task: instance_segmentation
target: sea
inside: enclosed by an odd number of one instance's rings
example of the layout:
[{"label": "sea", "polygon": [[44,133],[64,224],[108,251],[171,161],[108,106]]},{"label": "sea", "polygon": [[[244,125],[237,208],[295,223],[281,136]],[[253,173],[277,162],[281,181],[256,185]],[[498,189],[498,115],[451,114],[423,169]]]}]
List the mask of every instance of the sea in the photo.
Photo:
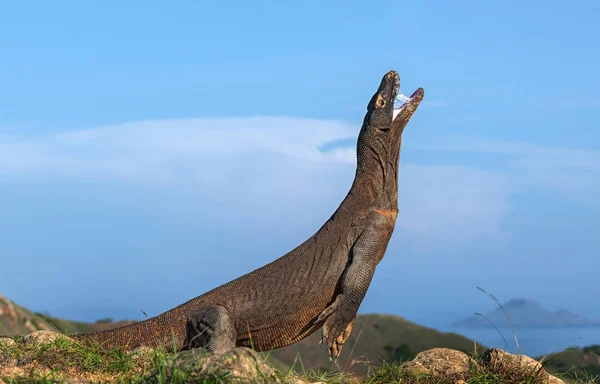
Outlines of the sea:
[{"label": "sea", "polygon": [[542,356],[547,354],[561,351],[571,347],[582,347],[592,345],[600,345],[600,327],[547,327],[541,328],[527,327],[515,328],[515,333],[510,327],[497,329],[491,328],[481,328],[449,327],[441,330],[445,332],[454,332],[465,336],[478,342],[488,347],[493,347],[500,348],[512,353],[516,353],[525,354],[529,356]]}]

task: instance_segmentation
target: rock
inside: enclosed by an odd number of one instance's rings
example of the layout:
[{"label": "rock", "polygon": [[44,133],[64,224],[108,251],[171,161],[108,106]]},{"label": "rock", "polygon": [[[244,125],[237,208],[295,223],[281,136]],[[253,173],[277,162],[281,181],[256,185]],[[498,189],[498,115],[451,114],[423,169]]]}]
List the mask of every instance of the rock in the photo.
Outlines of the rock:
[{"label": "rock", "polygon": [[292,377],[286,377],[285,380],[284,384],[326,384],[323,382],[310,382],[303,378],[296,376]]},{"label": "rock", "polygon": [[546,384],[565,384],[565,382],[561,379],[555,376],[548,374],[547,375],[546,380]]},{"label": "rock", "polygon": [[17,345],[14,340],[10,338],[6,337],[0,337],[0,368],[4,367],[8,367],[16,365],[16,359],[12,358],[10,352],[11,349]]},{"label": "rock", "polygon": [[135,360],[144,358],[148,358],[152,356],[152,355],[155,351],[152,347],[143,346],[135,349],[127,353],[131,356],[131,358]]},{"label": "rock", "polygon": [[256,352],[250,349],[241,347],[232,350],[223,354],[218,354],[208,353],[200,349],[195,349],[183,352],[178,355],[167,370],[167,379],[175,375],[179,375],[183,372],[188,375],[188,381],[193,382],[198,379],[215,378],[220,378],[228,381],[236,380],[244,382],[261,383],[269,384],[274,383],[281,383],[273,368],[268,365]]},{"label": "rock", "polygon": [[3,367],[7,366],[10,359],[10,355],[9,355],[5,352],[1,350],[0,351],[0,369]]},{"label": "rock", "polygon": [[[9,367],[2,369],[0,372],[3,377],[11,378],[12,377],[21,377],[25,375],[25,370],[19,367],[13,366],[9,366]],[[15,382],[9,379],[11,381],[7,381],[11,383]]]},{"label": "rock", "polygon": [[23,341],[25,345],[43,345],[52,343],[60,334],[55,332],[45,331],[38,331],[31,333],[24,337]]},{"label": "rock", "polygon": [[0,377],[8,371],[15,369],[18,364],[18,360],[14,356],[13,351],[16,346],[16,342],[12,339],[7,337],[0,337]]},{"label": "rock", "polygon": [[153,359],[155,351],[153,348],[144,346],[134,349],[133,351],[127,352],[131,358],[134,362],[134,367],[137,372],[142,372],[147,370],[151,370],[153,363]]},{"label": "rock", "polygon": [[450,349],[442,348],[433,349],[421,352],[411,361],[404,364],[401,369],[406,370],[412,374],[421,374],[430,375],[443,380],[463,380],[467,379],[469,374],[472,370],[473,365],[478,364],[466,354],[462,352]]},{"label": "rock", "polygon": [[0,337],[0,345],[9,346],[11,347],[16,345],[15,341],[13,339],[6,337]]},{"label": "rock", "polygon": [[505,376],[519,374],[525,377],[531,378],[534,382],[538,382],[548,384],[564,384],[564,381],[554,376],[547,373],[544,369],[541,363],[525,355],[515,355],[497,348],[493,348],[485,353],[483,359],[489,371]]},{"label": "rock", "polygon": [[529,357],[522,355],[514,355],[499,349],[488,350],[477,362],[464,353],[456,350],[441,348],[436,348],[419,353],[413,360],[403,364],[402,369],[411,376],[417,376],[426,375],[435,381],[450,382],[457,384],[465,384],[474,373],[491,373],[503,383],[521,383],[526,382],[538,384],[565,384],[562,380],[545,372],[541,363]]},{"label": "rock", "polygon": [[484,360],[489,369],[494,372],[500,371],[517,370],[535,373],[543,372],[544,370],[542,364],[535,360],[525,355],[515,355],[497,348],[493,348],[485,353]]},{"label": "rock", "polygon": [[248,379],[253,381],[258,380],[269,383],[274,383],[278,382],[274,369],[268,365],[264,361],[255,351],[247,348],[237,348],[225,354],[215,354],[208,357],[202,362],[202,370],[208,372],[218,369],[229,371],[229,377],[244,379]]}]

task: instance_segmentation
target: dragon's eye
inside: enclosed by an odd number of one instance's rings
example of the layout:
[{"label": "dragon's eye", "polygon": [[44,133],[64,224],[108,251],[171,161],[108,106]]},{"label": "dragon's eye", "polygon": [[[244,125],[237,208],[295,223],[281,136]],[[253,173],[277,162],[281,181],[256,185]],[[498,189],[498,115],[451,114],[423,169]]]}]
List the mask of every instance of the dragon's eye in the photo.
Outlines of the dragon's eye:
[{"label": "dragon's eye", "polygon": [[386,104],[386,100],[380,95],[379,94],[376,102],[376,106],[379,108],[383,108]]}]

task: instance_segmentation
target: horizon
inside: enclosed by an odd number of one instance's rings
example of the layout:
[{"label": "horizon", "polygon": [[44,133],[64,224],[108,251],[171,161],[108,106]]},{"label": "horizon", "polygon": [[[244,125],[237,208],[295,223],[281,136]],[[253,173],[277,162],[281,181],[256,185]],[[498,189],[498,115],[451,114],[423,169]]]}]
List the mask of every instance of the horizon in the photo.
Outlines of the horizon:
[{"label": "horizon", "polygon": [[450,320],[495,309],[495,303],[476,289],[480,286],[503,302],[516,298],[533,299],[551,312],[563,308],[591,319],[600,319],[600,309],[592,303],[600,294],[598,275],[600,194],[600,77],[594,75],[600,55],[594,48],[600,2],[535,4],[525,3],[482,4],[470,1],[390,4],[386,12],[356,2],[277,4],[262,1],[204,5],[190,2],[176,7],[138,1],[96,4],[63,1],[30,8],[23,3],[6,4],[0,14],[0,42],[5,52],[0,70],[0,222],[2,266],[1,294],[27,308],[74,320],[94,321],[103,317],[143,319],[141,308],[152,317],[282,256],[317,231],[347,194],[354,176],[356,139],[369,100],[387,70],[398,70],[404,95],[422,86],[426,97],[404,131],[399,176],[399,213],[394,234],[358,313],[391,313],[428,326],[444,315]]},{"label": "horizon", "polygon": [[[502,321],[507,320],[507,316],[512,317],[514,310],[525,305],[531,305],[549,313],[556,314],[560,314],[566,312],[573,315],[579,316],[582,320],[590,321],[594,324],[576,324],[554,325],[541,325],[513,324],[507,321],[503,324],[496,323],[484,325],[465,325],[464,321],[470,319],[476,318],[482,315],[477,313],[467,314],[462,317],[451,319],[444,323],[428,324],[421,324],[421,325],[439,329],[468,329],[491,328],[502,329],[515,327],[527,329],[530,328],[554,328],[558,329],[567,328],[600,328],[600,318],[588,318],[577,313],[572,312],[567,308],[559,308],[555,310],[550,310],[541,303],[536,301],[523,298],[513,298],[501,303],[496,303],[494,308],[483,314],[486,317],[491,314],[501,314],[503,319]],[[102,317],[94,320],[80,320],[65,318],[63,320],[74,321],[82,321],[92,323],[99,321],[105,321],[118,322],[135,320],[136,321],[144,319]],[[397,316],[410,322],[411,320],[397,314],[381,312],[368,312],[360,311],[360,315],[370,315]],[[34,312],[54,317],[58,317],[47,311],[34,311]],[[13,301],[0,292],[0,297],[10,301]],[[143,316],[145,312],[140,308],[140,312]],[[12,302],[21,307],[20,303]]]}]

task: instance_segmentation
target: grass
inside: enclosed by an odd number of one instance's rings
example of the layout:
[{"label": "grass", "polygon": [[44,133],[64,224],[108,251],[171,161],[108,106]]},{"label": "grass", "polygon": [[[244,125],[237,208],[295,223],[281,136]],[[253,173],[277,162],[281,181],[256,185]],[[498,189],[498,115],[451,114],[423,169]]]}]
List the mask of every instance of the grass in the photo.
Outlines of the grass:
[{"label": "grass", "polygon": [[547,370],[553,373],[563,373],[563,376],[575,379],[600,375],[600,345],[595,345],[582,348],[570,348],[563,351],[545,356],[542,359]]},{"label": "grass", "polygon": [[[503,370],[497,371],[485,366],[485,354],[472,353],[470,356],[473,362],[470,366],[470,372],[464,380],[464,384],[537,384],[544,383],[544,378],[540,371],[523,370],[516,367],[509,370]],[[396,383],[419,384],[454,384],[459,380],[456,378],[441,378],[428,374],[421,374],[409,372],[403,369],[403,362],[384,362],[376,370],[363,379],[360,384],[381,384]],[[579,378],[568,378],[560,377],[568,384],[597,384],[598,377],[583,376]]]},{"label": "grass", "polygon": [[351,334],[338,361],[339,366],[327,364],[326,351],[319,346],[320,332],[316,332],[297,343],[287,347],[272,351],[272,356],[286,365],[292,365],[299,354],[303,359],[303,363],[306,367],[336,372],[340,370],[347,371],[363,376],[371,366],[382,358],[392,361],[405,361],[413,358],[419,352],[433,348],[440,347],[454,349],[469,352],[473,350],[473,341],[461,335],[453,333],[445,333],[413,323],[397,316],[376,314],[361,314],[357,318],[354,330]]},{"label": "grass", "polygon": [[[444,379],[427,374],[409,372],[402,361],[411,360],[417,352],[435,347],[444,347],[466,352],[473,363],[463,384],[537,384],[542,382],[539,372],[528,372],[513,368],[494,370],[485,364],[485,347],[472,347],[471,341],[459,335],[439,332],[416,325],[394,316],[363,315],[357,320],[361,331],[354,334],[346,345],[347,354],[338,364],[326,364],[326,350],[318,348],[310,339],[305,340],[303,348],[290,357],[291,348],[260,354],[270,366],[258,360],[254,362],[254,379],[243,381],[236,378],[224,359],[221,364],[205,364],[212,356],[201,353],[176,352],[172,351],[144,349],[132,353],[118,349],[106,350],[97,345],[84,345],[66,337],[59,337],[50,342],[38,345],[25,342],[24,337],[16,336],[12,345],[0,343],[0,383],[54,383],[66,380],[81,380],[90,382],[145,383],[167,384],[192,383],[215,384],[240,382],[263,383],[273,382],[273,376],[285,384],[301,377],[307,383],[339,384],[382,384],[386,383],[425,384],[456,384],[455,378]],[[583,348],[574,348],[542,358],[545,370],[560,377],[568,384],[600,384],[597,376],[600,372],[600,345]],[[72,331],[82,325],[54,318],[38,313],[39,319],[62,331]],[[376,361],[369,360],[369,356],[382,356]],[[495,297],[480,289],[499,305]],[[514,341],[518,345],[517,333],[513,330]],[[316,363],[322,365],[314,369]],[[99,326],[83,324],[89,327]]]},{"label": "grass", "polygon": [[115,349],[107,351],[103,350],[100,345],[93,345],[85,346],[65,337],[58,337],[53,341],[39,345],[33,344],[26,345],[21,337],[14,337],[15,345],[0,344],[0,354],[2,353],[10,359],[17,362],[17,368],[8,368],[9,377],[2,377],[5,381],[17,383],[38,382],[53,382],[60,381],[66,378],[80,378],[84,380],[103,381],[108,380],[127,381],[140,379],[153,367],[153,360],[159,357],[160,352],[158,350],[155,356],[140,360],[138,356],[133,355],[119,349]]},{"label": "grass", "polygon": [[[105,350],[98,345],[83,345],[65,337],[59,337],[45,345],[25,344],[22,337],[14,337],[15,345],[0,344],[0,378],[7,383],[55,383],[70,379],[98,382],[175,384],[192,383],[215,384],[242,382],[231,375],[231,371],[217,366],[210,368],[202,367],[206,357],[201,352],[188,359],[189,353],[176,353],[159,350],[144,349],[131,353],[119,349]],[[301,377],[308,382],[320,382],[326,384],[382,384],[395,383],[418,384],[437,384],[456,383],[455,379],[441,379],[425,374],[411,373],[403,368],[403,362],[383,362],[377,367],[373,367],[364,377],[359,378],[348,372],[330,372],[322,370],[306,370],[299,355],[294,364],[286,369],[275,369],[275,375],[284,383],[291,382],[292,378]],[[484,367],[485,353],[472,352],[470,356],[473,362],[469,376],[464,380],[464,384],[538,384],[542,382],[538,372],[529,372],[513,369],[497,372]],[[564,380],[570,384],[587,384],[598,383],[597,378],[565,376]],[[16,371],[3,370],[2,354],[5,359],[14,359],[19,363]],[[261,383],[273,382],[269,372],[261,376],[260,370],[258,376],[250,381],[244,382]],[[267,361],[272,357],[268,353],[263,355]],[[257,364],[257,368],[265,369]]]}]

